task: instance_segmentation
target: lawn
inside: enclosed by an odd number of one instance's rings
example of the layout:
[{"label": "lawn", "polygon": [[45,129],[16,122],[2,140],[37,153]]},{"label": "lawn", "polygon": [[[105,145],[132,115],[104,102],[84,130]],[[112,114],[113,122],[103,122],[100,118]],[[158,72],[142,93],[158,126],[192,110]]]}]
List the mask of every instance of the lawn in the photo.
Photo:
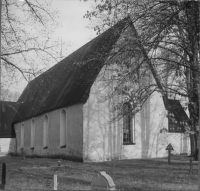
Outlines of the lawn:
[{"label": "lawn", "polygon": [[130,190],[134,191],[145,190],[197,190],[198,186],[198,177],[197,172],[198,164],[194,165],[194,171],[193,175],[189,175],[189,158],[187,157],[173,156],[169,166],[166,158],[154,159],[136,159],[115,161],[103,162],[93,162],[79,163],[61,160],[60,166],[58,166],[58,159],[36,158],[27,158],[23,161],[21,157],[4,156],[6,157],[0,157],[1,164],[5,162],[7,166],[6,190],[29,189],[46,189],[44,175],[49,175],[58,174],[58,190],[91,190],[90,184],[93,177],[97,175],[101,171],[105,171],[112,177],[117,189],[120,190]]}]

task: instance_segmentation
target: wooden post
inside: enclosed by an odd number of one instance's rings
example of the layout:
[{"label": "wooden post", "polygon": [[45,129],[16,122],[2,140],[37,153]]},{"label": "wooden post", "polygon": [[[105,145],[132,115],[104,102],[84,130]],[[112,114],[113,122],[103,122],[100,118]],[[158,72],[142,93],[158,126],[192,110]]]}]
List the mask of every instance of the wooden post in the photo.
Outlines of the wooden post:
[{"label": "wooden post", "polygon": [[192,159],[190,159],[190,167],[189,174],[193,174],[193,168]]},{"label": "wooden post", "polygon": [[[199,80],[198,84],[199,82],[198,87],[198,97],[199,101],[198,99],[199,103],[199,121],[198,126],[199,130],[198,137],[199,135],[198,140],[199,138],[198,143],[198,152],[199,150],[198,155],[199,155],[198,158],[199,161],[198,166],[198,187],[200,190],[200,57],[198,57],[198,61],[199,65],[198,63],[199,67]],[[200,14],[200,11],[198,7],[198,14]],[[200,33],[199,34],[200,36]]]},{"label": "wooden post", "polygon": [[168,152],[168,164],[170,164],[171,151],[171,149],[169,149]]},{"label": "wooden post", "polygon": [[171,150],[174,150],[171,144],[169,143],[166,149],[164,150],[168,150],[168,164],[170,164],[171,152]]},{"label": "wooden post", "polygon": [[57,190],[57,185],[58,187],[57,180],[57,176],[58,175],[54,174],[54,190]]},{"label": "wooden post", "polygon": [[[199,121],[198,126],[199,130],[198,137],[199,135],[198,140],[199,138],[198,143],[198,147],[197,145],[198,149],[198,152],[199,150],[198,155],[199,155],[198,158],[199,161],[198,166],[199,170],[198,168],[198,182],[199,182],[198,186],[200,190],[200,57],[198,63],[199,61],[199,92],[198,90],[199,94],[198,96],[199,102]],[[199,13],[200,15],[200,10]]]},{"label": "wooden post", "polygon": [[[2,94],[1,96],[2,93],[1,90],[2,92],[1,87],[1,79],[2,75],[1,77],[2,70],[1,63],[1,58],[0,60],[0,100],[1,102],[1,98]],[[0,0],[0,29],[1,27],[1,19],[2,5],[2,0]],[[2,116],[1,113],[2,111],[0,107],[0,121],[2,121],[1,116]],[[1,37],[0,39],[0,48],[1,46]],[[1,55],[1,47],[0,49],[0,57]],[[0,128],[3,128],[1,126],[1,122],[0,124]]]},{"label": "wooden post", "polygon": [[5,188],[6,180],[6,165],[4,162],[2,165],[2,178],[1,185],[1,189],[4,189]]}]

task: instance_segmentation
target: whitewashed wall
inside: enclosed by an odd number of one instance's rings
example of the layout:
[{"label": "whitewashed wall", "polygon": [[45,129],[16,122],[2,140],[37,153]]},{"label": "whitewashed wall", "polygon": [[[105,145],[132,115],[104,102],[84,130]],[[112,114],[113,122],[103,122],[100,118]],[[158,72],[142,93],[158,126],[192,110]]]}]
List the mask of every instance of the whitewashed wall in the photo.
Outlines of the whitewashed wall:
[{"label": "whitewashed wall", "polygon": [[[17,141],[17,153],[22,155],[22,151],[26,155],[47,156],[51,157],[56,155],[61,156],[67,159],[83,160],[83,104],[77,104],[69,107],[56,110],[34,118],[35,120],[35,132],[34,149],[31,149],[31,119],[23,121],[24,125],[24,147],[21,151],[21,123],[15,124],[15,128]],[[66,109],[66,148],[60,148],[60,114],[62,109]],[[43,130],[44,116],[47,115],[49,120],[49,128],[47,148],[44,150],[43,134]]]},{"label": "whitewashed wall", "polygon": [[[141,116],[141,112],[137,113],[135,117],[135,131],[134,128],[134,119],[133,122],[133,137],[135,137],[135,145],[122,145],[122,122],[121,120],[111,124],[110,125],[109,120],[112,116],[112,114],[109,110],[109,100],[103,101],[102,98],[103,96],[100,94],[105,94],[107,90],[99,91],[101,88],[100,82],[96,81],[92,86],[90,96],[87,102],[84,106],[84,124],[84,160],[101,161],[115,159],[147,158],[152,157],[162,157],[168,155],[165,149],[170,142],[174,148],[174,153],[189,152],[189,138],[182,138],[187,136],[176,133],[160,133],[161,128],[168,128],[168,120],[166,116],[166,111],[164,107],[163,101],[159,93],[155,93],[151,96],[150,101],[150,124],[148,125],[149,131],[149,144],[145,145],[144,142],[142,148],[142,143],[141,136],[145,136],[142,133],[141,122],[146,119]],[[145,148],[147,150],[145,153]]]}]

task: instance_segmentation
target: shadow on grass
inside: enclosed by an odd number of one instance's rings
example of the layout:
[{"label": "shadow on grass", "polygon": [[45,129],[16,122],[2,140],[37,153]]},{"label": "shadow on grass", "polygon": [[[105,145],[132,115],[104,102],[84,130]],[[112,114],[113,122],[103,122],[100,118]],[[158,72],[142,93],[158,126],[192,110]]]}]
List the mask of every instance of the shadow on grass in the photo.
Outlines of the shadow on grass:
[{"label": "shadow on grass", "polygon": [[[49,155],[45,156],[35,155],[26,155],[25,158],[43,158],[56,159],[60,159],[68,161],[79,162],[83,162],[83,158],[82,157],[78,157],[65,155]],[[9,153],[8,152],[7,156],[18,157],[22,157],[22,156],[21,154]]]}]

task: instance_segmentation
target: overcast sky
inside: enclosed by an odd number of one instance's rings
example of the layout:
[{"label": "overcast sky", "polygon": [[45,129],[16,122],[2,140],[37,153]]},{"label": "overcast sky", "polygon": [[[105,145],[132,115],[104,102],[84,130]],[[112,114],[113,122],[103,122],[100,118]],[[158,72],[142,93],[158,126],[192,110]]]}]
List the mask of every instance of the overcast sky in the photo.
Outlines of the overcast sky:
[{"label": "overcast sky", "polygon": [[57,19],[59,23],[63,26],[61,29],[61,27],[56,30],[56,34],[59,36],[61,35],[63,40],[66,42],[70,42],[71,46],[71,50],[73,51],[77,49],[81,46],[83,45],[93,38],[94,38],[95,34],[92,30],[89,30],[89,29],[85,27],[88,25],[89,21],[88,19],[83,18],[84,15],[90,8],[91,1],[87,2],[85,2],[78,0],[52,0],[52,7],[57,9],[58,11],[59,9],[59,19]]},{"label": "overcast sky", "polygon": [[[94,1],[92,0],[85,2],[82,0],[51,0],[52,9],[54,10],[58,10],[58,17],[56,17],[56,21],[59,23],[59,27],[54,29],[56,30],[55,31],[51,38],[55,38],[55,40],[62,37],[62,42],[64,42],[70,46],[67,46],[67,54],[64,50],[63,52],[63,57],[64,57],[68,56],[66,55],[73,52],[91,40],[96,36],[96,33],[92,30],[87,28],[88,24],[89,24],[89,20],[83,17],[86,12],[91,9],[91,3]],[[24,80],[22,76],[20,76],[20,83],[17,84],[13,83],[7,87],[12,91],[16,91],[21,93],[27,84],[28,83]],[[27,29],[31,27],[27,23]],[[50,63],[49,67],[52,66]],[[16,0],[19,1],[20,4],[20,0]],[[39,0],[42,1],[44,0]]]}]

